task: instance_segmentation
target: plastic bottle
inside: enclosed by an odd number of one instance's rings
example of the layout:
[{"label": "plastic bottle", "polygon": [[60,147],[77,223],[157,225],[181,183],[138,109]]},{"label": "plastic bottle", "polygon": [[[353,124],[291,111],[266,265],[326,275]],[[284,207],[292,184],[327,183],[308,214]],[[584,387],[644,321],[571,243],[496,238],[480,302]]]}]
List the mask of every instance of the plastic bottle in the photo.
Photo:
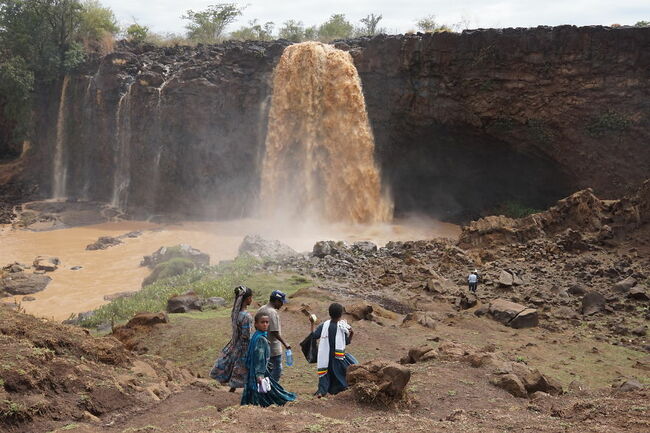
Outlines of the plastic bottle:
[{"label": "plastic bottle", "polygon": [[287,349],[285,353],[286,361],[286,365],[288,366],[292,366],[293,364],[293,357],[291,349]]}]

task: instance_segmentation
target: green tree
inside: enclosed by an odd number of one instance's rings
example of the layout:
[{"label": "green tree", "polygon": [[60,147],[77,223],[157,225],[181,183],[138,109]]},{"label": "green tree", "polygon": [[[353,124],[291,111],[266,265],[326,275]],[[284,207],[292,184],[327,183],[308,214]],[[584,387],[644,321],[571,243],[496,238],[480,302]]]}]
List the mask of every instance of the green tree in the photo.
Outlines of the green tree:
[{"label": "green tree", "polygon": [[639,22],[635,23],[634,27],[650,27],[650,21],[637,21]]},{"label": "green tree", "polygon": [[110,8],[105,7],[97,0],[87,0],[82,3],[82,8],[80,14],[80,22],[77,34],[77,38],[87,50],[101,52],[110,51],[114,37],[120,30],[113,12]]},{"label": "green tree", "polygon": [[448,26],[443,24],[439,24],[436,19],[436,15],[429,15],[418,20],[416,23],[417,28],[421,31],[425,33],[453,32],[453,30]]},{"label": "green tree", "polygon": [[273,34],[274,22],[267,22],[262,25],[258,23],[257,19],[253,20],[249,21],[249,26],[242,27],[238,30],[231,33],[231,38],[244,41],[247,40],[258,40],[269,41],[273,39]]},{"label": "green tree", "polygon": [[188,10],[182,18],[191,22],[185,26],[188,31],[188,38],[196,42],[205,43],[215,43],[222,40],[226,27],[237,19],[242,13],[242,9],[233,3],[221,3],[213,5],[202,11],[198,11]]},{"label": "green tree", "polygon": [[126,35],[128,40],[134,43],[138,44],[142,43],[146,41],[149,35],[150,31],[149,27],[141,25],[137,23],[132,23],[126,30]]},{"label": "green tree", "polygon": [[351,37],[354,29],[352,24],[347,21],[344,14],[333,14],[330,19],[321,25],[318,30],[318,34],[319,38],[325,41],[331,41],[337,39],[345,39]]},{"label": "green tree", "polygon": [[305,38],[305,29],[303,23],[300,21],[293,20],[289,20],[284,22],[282,27],[279,30],[279,38],[288,40],[294,42],[302,42]]},{"label": "green tree", "polygon": [[374,13],[368,15],[360,20],[362,26],[358,30],[358,34],[361,36],[373,36],[386,30],[378,28],[378,23],[382,20],[383,16],[381,15],[375,15]]},{"label": "green tree", "polygon": [[[8,135],[4,134],[0,139],[9,141],[5,144],[11,149],[13,143],[19,143],[26,137],[30,123],[30,98],[34,83],[34,74],[29,69],[25,60],[21,57],[16,56],[0,63],[0,105],[3,109],[4,118],[8,120],[10,124],[4,125],[7,129]],[[0,143],[1,150],[4,144]]]},{"label": "green tree", "polygon": [[309,41],[311,41],[318,40],[319,36],[318,32],[318,28],[315,26],[310,26],[305,29],[304,36],[304,40]]}]

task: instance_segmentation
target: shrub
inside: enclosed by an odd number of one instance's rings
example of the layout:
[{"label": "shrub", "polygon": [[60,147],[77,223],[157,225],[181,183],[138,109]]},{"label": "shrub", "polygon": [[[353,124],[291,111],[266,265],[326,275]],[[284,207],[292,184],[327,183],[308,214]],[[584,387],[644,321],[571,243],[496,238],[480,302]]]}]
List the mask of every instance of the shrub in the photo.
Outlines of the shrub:
[{"label": "shrub", "polygon": [[235,3],[222,3],[213,5],[202,11],[196,12],[192,10],[188,10],[182,18],[191,22],[185,26],[188,31],[187,37],[191,40],[202,43],[215,43],[222,40],[226,27],[237,19],[242,13],[242,8],[238,7]]},{"label": "shrub", "polygon": [[498,206],[496,213],[512,218],[522,218],[535,213],[539,213],[540,210],[529,207],[520,202],[514,201],[508,201]]},{"label": "shrub", "polygon": [[333,14],[330,19],[321,25],[318,30],[318,37],[324,41],[330,41],[338,39],[345,39],[351,37],[354,29],[353,25],[347,21],[344,14]]},{"label": "shrub", "polygon": [[587,123],[586,130],[588,135],[599,138],[608,135],[617,133],[620,134],[626,131],[631,126],[631,121],[628,116],[615,110],[609,110],[607,112],[593,118]]},{"label": "shrub", "polygon": [[149,34],[149,27],[141,25],[137,23],[130,25],[126,30],[126,35],[129,41],[138,44],[142,43],[146,41]]}]

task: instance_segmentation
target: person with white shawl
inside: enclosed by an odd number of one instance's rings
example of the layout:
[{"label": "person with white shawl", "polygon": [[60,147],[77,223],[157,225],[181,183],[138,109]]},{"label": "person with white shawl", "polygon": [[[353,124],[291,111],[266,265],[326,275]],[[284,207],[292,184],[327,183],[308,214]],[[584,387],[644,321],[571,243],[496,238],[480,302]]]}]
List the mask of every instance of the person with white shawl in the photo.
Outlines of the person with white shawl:
[{"label": "person with white shawl", "polygon": [[344,311],[343,305],[334,302],[329,308],[330,319],[321,324],[314,330],[314,325],[312,321],[312,338],[319,339],[317,365],[319,379],[318,388],[316,394],[319,398],[328,394],[336,394],[347,389],[346,372],[348,366],[359,363],[352,355],[346,352],[346,346],[350,344],[354,333],[347,321],[341,319]]}]

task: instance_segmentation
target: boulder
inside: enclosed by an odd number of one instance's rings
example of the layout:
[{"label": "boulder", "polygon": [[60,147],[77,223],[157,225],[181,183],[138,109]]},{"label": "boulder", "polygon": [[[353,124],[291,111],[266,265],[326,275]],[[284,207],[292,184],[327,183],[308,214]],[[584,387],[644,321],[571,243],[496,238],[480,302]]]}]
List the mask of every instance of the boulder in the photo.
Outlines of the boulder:
[{"label": "boulder", "polygon": [[363,303],[354,303],[356,304],[349,305],[345,307],[345,313],[351,316],[357,320],[373,320],[373,306]]},{"label": "boulder", "polygon": [[538,326],[539,320],[537,309],[527,308],[520,312],[514,319],[509,322],[509,326],[516,329],[529,328]]},{"label": "boulder", "polygon": [[360,241],[353,243],[352,248],[353,252],[364,254],[364,255],[376,253],[378,251],[378,247],[375,243],[368,241]]},{"label": "boulder", "polygon": [[415,312],[409,313],[403,318],[402,326],[407,327],[416,324],[432,329],[435,329],[437,320],[431,314],[426,312],[417,311]]},{"label": "boulder", "polygon": [[31,296],[27,295],[29,296],[25,296],[20,300],[23,302],[29,302],[34,301],[37,299],[33,296]]},{"label": "boulder", "polygon": [[224,298],[220,297],[208,297],[210,298],[203,299],[202,302],[202,306],[211,309],[221,308],[226,306],[227,302]]},{"label": "boulder", "polygon": [[15,273],[22,272],[25,270],[30,268],[30,266],[16,262],[7,265],[2,268],[2,270],[6,273]]},{"label": "boulder", "polygon": [[466,310],[471,308],[477,305],[478,301],[476,296],[471,293],[463,293],[455,299],[454,303],[456,308],[460,310]]},{"label": "boulder", "polygon": [[168,315],[163,312],[153,313],[144,312],[136,314],[128,323],[124,326],[128,328],[141,327],[148,327],[164,323],[169,323]]},{"label": "boulder", "polygon": [[102,236],[104,237],[99,237],[97,241],[86,246],[86,250],[90,251],[99,250],[104,250],[110,247],[121,244],[122,242],[121,240],[115,237],[107,236]]},{"label": "boulder", "polygon": [[488,313],[493,319],[505,325],[507,325],[522,311],[526,310],[526,306],[498,298],[490,302]]},{"label": "boulder", "polygon": [[498,282],[500,286],[505,287],[509,287],[513,286],[514,282],[514,278],[512,273],[508,272],[509,271],[502,270]]},{"label": "boulder", "polygon": [[351,388],[352,393],[358,401],[366,403],[377,403],[388,406],[397,404],[404,400],[406,395],[406,389],[411,377],[411,372],[408,368],[390,361],[382,360],[374,360],[361,364],[351,365],[348,369],[346,375],[347,381]]},{"label": "boulder", "polygon": [[33,264],[34,268],[39,271],[51,272],[55,271],[60,263],[60,261],[58,258],[49,256],[39,256],[34,259]]},{"label": "boulder", "polygon": [[532,394],[536,392],[543,392],[552,395],[559,395],[563,393],[562,385],[556,379],[546,376],[536,369],[532,369],[524,364],[518,363],[513,363],[511,367],[514,374],[520,379],[528,393]]},{"label": "boulder", "polygon": [[627,293],[629,292],[631,288],[635,286],[637,282],[637,280],[631,276],[625,279],[614,284],[612,288],[614,292],[621,293]]},{"label": "boulder", "polygon": [[18,272],[5,275],[4,277],[0,278],[0,293],[3,291],[10,295],[27,295],[39,292],[45,289],[51,280],[49,276],[34,274],[30,274],[23,272]]},{"label": "boulder", "polygon": [[276,240],[267,240],[258,235],[247,235],[243,240],[239,248],[239,255],[243,255],[246,254],[257,258],[271,260],[278,260],[297,255],[297,252],[290,247]]},{"label": "boulder", "polygon": [[412,364],[420,362],[425,362],[436,358],[436,350],[426,344],[421,346],[412,348],[408,350],[408,355],[400,360],[400,363],[405,364]]},{"label": "boulder", "polygon": [[146,266],[153,269],[159,264],[175,258],[183,258],[191,260],[196,266],[208,266],[210,261],[210,256],[186,244],[182,244],[171,247],[162,247],[151,255],[149,256],[144,256],[140,266]]},{"label": "boulder", "polygon": [[588,292],[588,288],[585,285],[578,283],[571,285],[567,291],[570,294],[574,296],[582,296]]},{"label": "boulder", "polygon": [[647,327],[646,325],[642,325],[632,329],[631,332],[634,335],[641,337],[643,337],[647,335]]},{"label": "boulder", "polygon": [[323,258],[329,255],[339,255],[343,253],[348,253],[349,247],[347,243],[342,241],[319,241],[313,246],[312,254],[314,257]]},{"label": "boulder", "polygon": [[650,301],[650,296],[649,296],[647,291],[644,287],[640,286],[636,286],[632,288],[631,288],[627,296],[631,299],[642,301]]},{"label": "boulder", "polygon": [[606,302],[605,297],[601,293],[594,291],[586,293],[582,300],[582,315],[592,315],[597,313],[603,310],[605,306]]},{"label": "boulder", "polygon": [[627,392],[640,390],[644,389],[644,385],[638,380],[634,378],[624,379],[613,385],[613,388],[621,392]]},{"label": "boulder", "polygon": [[488,314],[489,310],[489,304],[484,304],[482,305],[474,311],[474,315],[475,315],[478,317],[484,316],[484,315]]},{"label": "boulder", "polygon": [[167,313],[186,313],[190,311],[202,311],[202,302],[200,298],[195,293],[191,292],[187,292],[186,294],[174,296],[169,299],[167,303]]},{"label": "boulder", "polygon": [[515,397],[525,398],[529,395],[524,385],[518,376],[514,374],[510,373],[508,374],[499,374],[493,375],[490,379],[490,383],[497,387],[505,390]]},{"label": "boulder", "polygon": [[191,259],[176,257],[164,262],[157,264],[151,273],[151,274],[144,279],[141,285],[143,287],[152,284],[161,279],[168,278],[182,274],[196,267],[196,265]]}]

